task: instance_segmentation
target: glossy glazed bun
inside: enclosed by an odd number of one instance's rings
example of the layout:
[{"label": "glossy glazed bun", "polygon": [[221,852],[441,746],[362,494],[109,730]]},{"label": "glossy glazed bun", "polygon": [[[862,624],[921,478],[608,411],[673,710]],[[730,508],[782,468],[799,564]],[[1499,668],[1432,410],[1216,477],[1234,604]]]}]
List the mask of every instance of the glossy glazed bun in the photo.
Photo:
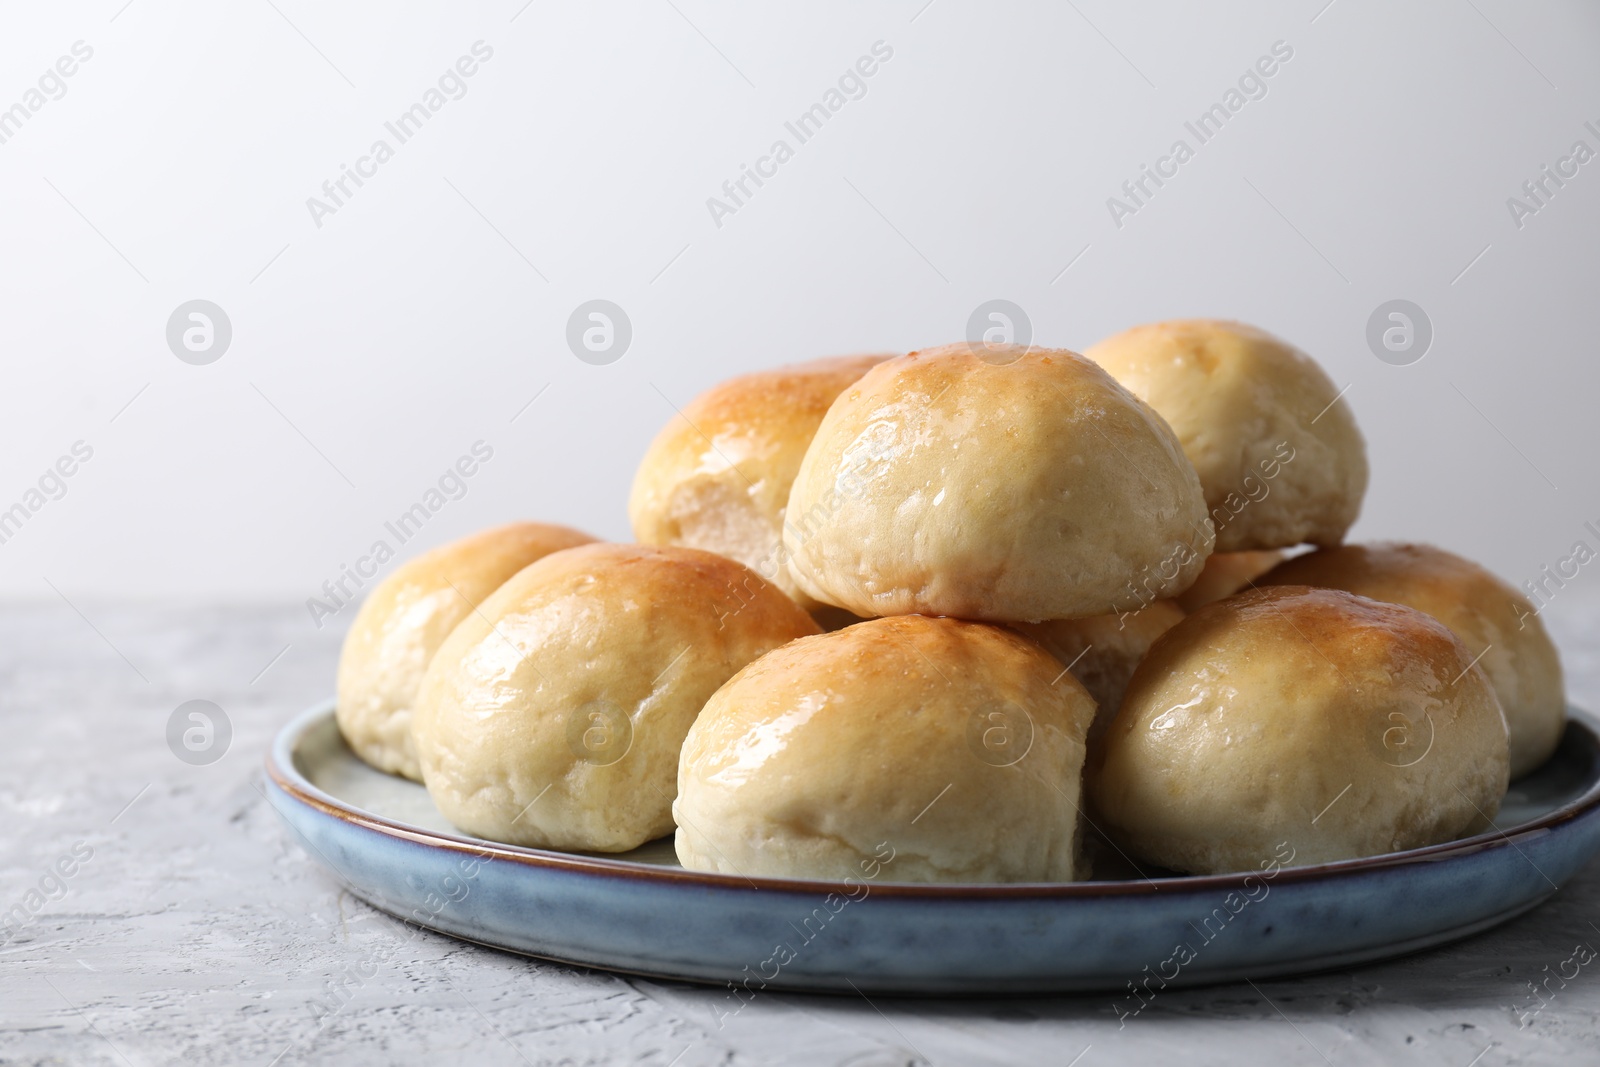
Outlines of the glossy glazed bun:
[{"label": "glossy glazed bun", "polygon": [[1461,642],[1437,620],[1415,609],[1360,598],[1341,591],[1284,585],[1238,594],[1192,614],[1157,641],[1135,674],[1117,716],[1103,738],[1100,765],[1092,776],[1091,796],[1102,827],[1139,858],[1182,872],[1213,873],[1254,870],[1286,843],[1300,863],[1329,862],[1422,847],[1488,829],[1507,787],[1507,730],[1496,694]]},{"label": "glossy glazed bun", "polygon": [[1187,588],[1210,550],[1211,531],[1196,475],[1163,420],[1089,360],[1067,350],[962,344],[916,352],[879,364],[841,394],[827,413],[800,467],[788,505],[785,541],[796,582],[808,595],[866,617],[921,613],[1008,622],[1091,616],[1136,607]]},{"label": "glossy glazed bun", "polygon": [[700,550],[597,544],[556,553],[517,573],[455,629],[432,660],[418,697],[413,729],[425,785],[440,811],[458,828],[483,838],[522,845],[611,852],[628,850],[670,831],[679,749],[690,726],[711,694],[745,664],[790,640],[818,632],[810,617],[783,593],[737,562]]},{"label": "glossy glazed bun", "polygon": [[696,397],[660,431],[639,465],[628,506],[634,534],[641,543],[699,548],[734,558],[778,585],[810,610],[820,606],[800,592],[789,576],[781,547],[781,529],[790,490],[803,456],[826,411],[839,394],[887,354],[826,359],[731,378]]},{"label": "glossy glazed bun", "polygon": [[1094,704],[1083,688],[1037,646],[1001,628],[949,619],[905,616],[871,621],[788,645],[747,666],[712,697],[689,733],[679,764],[676,851],[685,868],[750,876],[860,880],[881,864],[880,880],[902,882],[1070,881],[1076,876],[1081,771]]},{"label": "glossy glazed bun", "polygon": [[1364,440],[1346,403],[1338,400],[1339,390],[1319,365],[1306,354],[1263,331],[1241,323],[1212,320],[1179,320],[1136,327],[1094,345],[1085,353],[1153,407],[1172,426],[1199,475],[1216,533],[1215,552],[1291,547],[1302,542],[1337,545],[1357,518],[1369,477]]},{"label": "glossy glazed bun", "polygon": [[1140,610],[1119,614],[1032,624],[1017,624],[1016,629],[1041,645],[1078,679],[1096,702],[1098,710],[1089,737],[1096,741],[1115,715],[1135,669],[1157,639],[1185,616],[1183,611],[1173,601],[1161,599]]},{"label": "glossy glazed bun", "polygon": [[1347,546],[1310,553],[1285,562],[1257,581],[1262,585],[1305,585],[1341,589],[1361,596],[1422,610],[1450,628],[1461,640],[1495,688],[1510,729],[1510,777],[1515,778],[1542,764],[1554,751],[1564,731],[1566,703],[1559,654],[1530,602],[1516,589],[1473,562],[1432,546],[1389,542]]},{"label": "glossy glazed bun", "polygon": [[553,552],[593,541],[593,537],[562,526],[524,522],[492,528],[434,549],[404,563],[374,588],[362,605],[346,637],[338,667],[336,721],[347,743],[360,758],[379,769],[420,781],[420,773],[410,731],[413,704],[426,667],[451,630],[496,588],[524,567]]}]

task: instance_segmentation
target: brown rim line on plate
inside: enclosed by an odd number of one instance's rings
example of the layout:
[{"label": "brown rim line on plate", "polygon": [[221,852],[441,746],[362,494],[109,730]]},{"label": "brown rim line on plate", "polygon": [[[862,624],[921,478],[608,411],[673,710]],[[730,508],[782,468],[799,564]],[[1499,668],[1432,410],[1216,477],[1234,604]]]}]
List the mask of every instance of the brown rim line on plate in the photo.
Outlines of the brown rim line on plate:
[{"label": "brown rim line on plate", "polygon": [[[265,770],[273,783],[286,794],[330,816],[398,839],[552,870],[655,881],[668,881],[743,892],[815,892],[850,888],[841,882],[731,875],[691,871],[676,867],[505,844],[415,827],[345,805],[314,785],[296,770],[279,766],[276,743],[267,753]],[[1045,883],[937,883],[873,882],[873,895],[943,899],[1077,898],[1241,888],[1246,878],[1260,876],[1256,871],[1214,875],[1176,875],[1108,881]],[[1409,850],[1314,865],[1282,867],[1273,877],[1274,882],[1296,881],[1448,859],[1490,849],[1517,846],[1517,842],[1542,835],[1600,806],[1600,776],[1583,793],[1555,810],[1507,831],[1495,829],[1470,837]],[[309,724],[332,711],[331,701],[299,715],[288,725],[300,727],[294,738],[303,737]],[[1569,728],[1575,723],[1600,738],[1600,723],[1588,714],[1568,708]]]}]

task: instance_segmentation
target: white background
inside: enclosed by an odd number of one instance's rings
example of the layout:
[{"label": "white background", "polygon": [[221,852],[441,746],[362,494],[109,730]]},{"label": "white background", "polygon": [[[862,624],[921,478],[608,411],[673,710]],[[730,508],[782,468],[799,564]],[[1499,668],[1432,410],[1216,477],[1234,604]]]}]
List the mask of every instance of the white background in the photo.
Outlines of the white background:
[{"label": "white background", "polygon": [[[625,496],[638,455],[677,406],[725,375],[828,354],[906,349],[958,339],[977,304],[1000,296],[1028,310],[1036,342],[1078,348],[1140,321],[1198,315],[1244,318],[1316,355],[1347,395],[1368,438],[1374,478],[1356,536],[1426,539],[1479,559],[1518,584],[1566,552],[1600,510],[1594,448],[1596,257],[1600,162],[1591,163],[1519,230],[1505,200],[1600,122],[1600,9],[1590,3],[1432,2],[1002,5],[950,0],[788,6],[655,0],[634,4],[324,5],[295,0],[11,5],[0,18],[0,108],[11,106],[79,39],[95,54],[0,150],[0,508],[12,504],[80,438],[95,455],[0,551],[0,594],[13,598],[304,599],[358,556],[477,439],[495,456],[405,551],[516,517],[563,521],[611,538],[626,538]],[[319,229],[305,205],[479,39],[495,52],[452,102]],[[1294,57],[1136,216],[1115,227],[1105,200],[1158,156],[1280,39]],[[894,58],[735,215],[716,227],[705,203],[881,39]],[[1392,297],[1418,302],[1437,332],[1426,358],[1401,368],[1378,361],[1364,339],[1368,315]],[[633,345],[611,366],[580,363],[564,342],[568,314],[591,297],[616,301],[632,318]],[[172,309],[195,297],[217,302],[232,318],[232,347],[208,367],[180,363],[164,341]]]}]

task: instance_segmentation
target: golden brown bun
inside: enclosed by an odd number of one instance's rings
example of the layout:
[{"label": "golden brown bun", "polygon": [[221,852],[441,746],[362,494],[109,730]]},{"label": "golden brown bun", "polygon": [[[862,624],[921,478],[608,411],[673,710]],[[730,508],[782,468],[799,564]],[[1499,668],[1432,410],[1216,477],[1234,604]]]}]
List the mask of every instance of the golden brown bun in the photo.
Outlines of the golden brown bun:
[{"label": "golden brown bun", "polygon": [[1106,829],[1136,855],[1155,864],[1194,874],[1254,870],[1286,843],[1297,863],[1312,864],[1386,853],[1443,842],[1488,828],[1508,785],[1507,729],[1494,691],[1461,642],[1434,618],[1410,608],[1368,600],[1340,591],[1288,586],[1247,592],[1202,608],[1160,638],[1136,672],[1119,713],[1103,739],[1102,762],[1092,777],[1091,797]]},{"label": "golden brown bun", "polygon": [[1280,549],[1238,552],[1217,552],[1208,557],[1200,575],[1193,584],[1175,598],[1184,612],[1193,612],[1204,606],[1241,590],[1282,561],[1285,554]]},{"label": "golden brown bun", "polygon": [[1187,588],[1209,552],[1211,533],[1198,480],[1162,419],[1089,360],[1066,350],[1001,346],[984,349],[963,343],[914,353],[879,364],[841,394],[826,414],[796,477],[784,527],[790,567],[800,588],[813,598],[867,617],[919,613],[999,621],[1027,621],[1099,615],[1136,607]]},{"label": "golden brown bun", "polygon": [[641,543],[693,547],[726,555],[750,567],[811,610],[819,605],[799,592],[783,563],[780,534],[790,489],[806,449],[829,406],[844,389],[889,355],[869,355],[818,360],[732,378],[697,396],[658,433],[637,470],[628,506],[634,535]]},{"label": "golden brown bun", "polygon": [[628,850],[670,831],[679,747],[706,699],[741,667],[773,648],[818,630],[808,615],[779,590],[733,560],[699,550],[596,543],[554,554],[517,573],[456,628],[436,654],[419,693],[412,725],[424,781],[438,809],[456,826],[479,837],[521,845],[610,852]]},{"label": "golden brown bun", "polygon": [[381,770],[421,781],[410,729],[413,704],[426,666],[449,633],[476,605],[523,567],[553,552],[593,541],[591,536],[563,526],[522,522],[492,528],[431,550],[404,563],[374,588],[362,605],[344,641],[337,677],[336,721],[347,743],[360,758]]},{"label": "golden brown bun", "polygon": [[685,868],[750,876],[926,882],[1064,881],[1075,877],[1084,738],[1095,708],[1087,693],[1037,646],[1000,628],[948,619],[907,616],[874,620],[788,645],[747,666],[711,698],[685,741],[679,766],[676,851]]},{"label": "golden brown bun", "polygon": [[1429,545],[1387,542],[1316,551],[1285,562],[1257,581],[1263,585],[1305,585],[1341,589],[1361,596],[1423,610],[1450,628],[1478,661],[1498,695],[1510,728],[1510,777],[1516,778],[1540,765],[1556,750],[1565,726],[1565,700],[1562,671],[1557,651],[1530,602],[1520,592],[1473,562]]},{"label": "golden brown bun", "polygon": [[1159,600],[1142,609],[1121,614],[1029,624],[1017,624],[1016,629],[1038,643],[1072,673],[1095,700],[1098,710],[1089,735],[1091,743],[1097,741],[1116,713],[1134,671],[1155,640],[1183,618],[1185,613],[1171,600]]},{"label": "golden brown bun", "polygon": [[1173,428],[1198,473],[1216,531],[1216,552],[1289,547],[1307,541],[1320,545],[1337,545],[1358,516],[1368,479],[1365,443],[1347,403],[1335,402],[1340,392],[1314,359],[1266,332],[1242,323],[1200,319],[1171,321],[1136,327],[1094,345],[1085,353],[1158,411]]}]

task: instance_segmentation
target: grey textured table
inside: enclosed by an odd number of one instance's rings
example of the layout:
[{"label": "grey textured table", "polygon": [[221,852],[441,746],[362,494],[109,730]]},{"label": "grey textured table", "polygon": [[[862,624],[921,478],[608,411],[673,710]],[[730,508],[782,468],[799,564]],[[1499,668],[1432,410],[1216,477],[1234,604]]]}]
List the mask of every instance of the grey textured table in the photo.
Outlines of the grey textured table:
[{"label": "grey textured table", "polygon": [[[330,693],[339,634],[313,630],[302,607],[140,607],[59,602],[0,609],[0,702],[7,741],[0,752],[0,904],[16,927],[0,933],[0,1063],[149,1064],[384,1063],[471,1057],[474,1064],[949,1064],[1299,1063],[1560,1064],[1600,1062],[1600,964],[1589,964],[1535,1015],[1529,984],[1556,970],[1581,941],[1600,947],[1600,865],[1592,866],[1537,911],[1472,940],[1407,959],[1312,977],[1164,993],[1120,1029],[1112,995],[957,1001],[867,999],[764,994],[720,1028],[725,992],[582,970],[516,957],[404,927],[346,894],[282,829],[260,792],[262,756],[275,730],[295,712]],[[1600,598],[1574,588],[1550,608],[1576,703],[1598,705],[1600,662],[1588,650],[1600,628]],[[216,701],[230,716],[234,737],[219,762],[190,767],[170,752],[164,731],[174,707],[196,697]],[[347,992],[337,1012],[318,1021],[334,982]]]}]

